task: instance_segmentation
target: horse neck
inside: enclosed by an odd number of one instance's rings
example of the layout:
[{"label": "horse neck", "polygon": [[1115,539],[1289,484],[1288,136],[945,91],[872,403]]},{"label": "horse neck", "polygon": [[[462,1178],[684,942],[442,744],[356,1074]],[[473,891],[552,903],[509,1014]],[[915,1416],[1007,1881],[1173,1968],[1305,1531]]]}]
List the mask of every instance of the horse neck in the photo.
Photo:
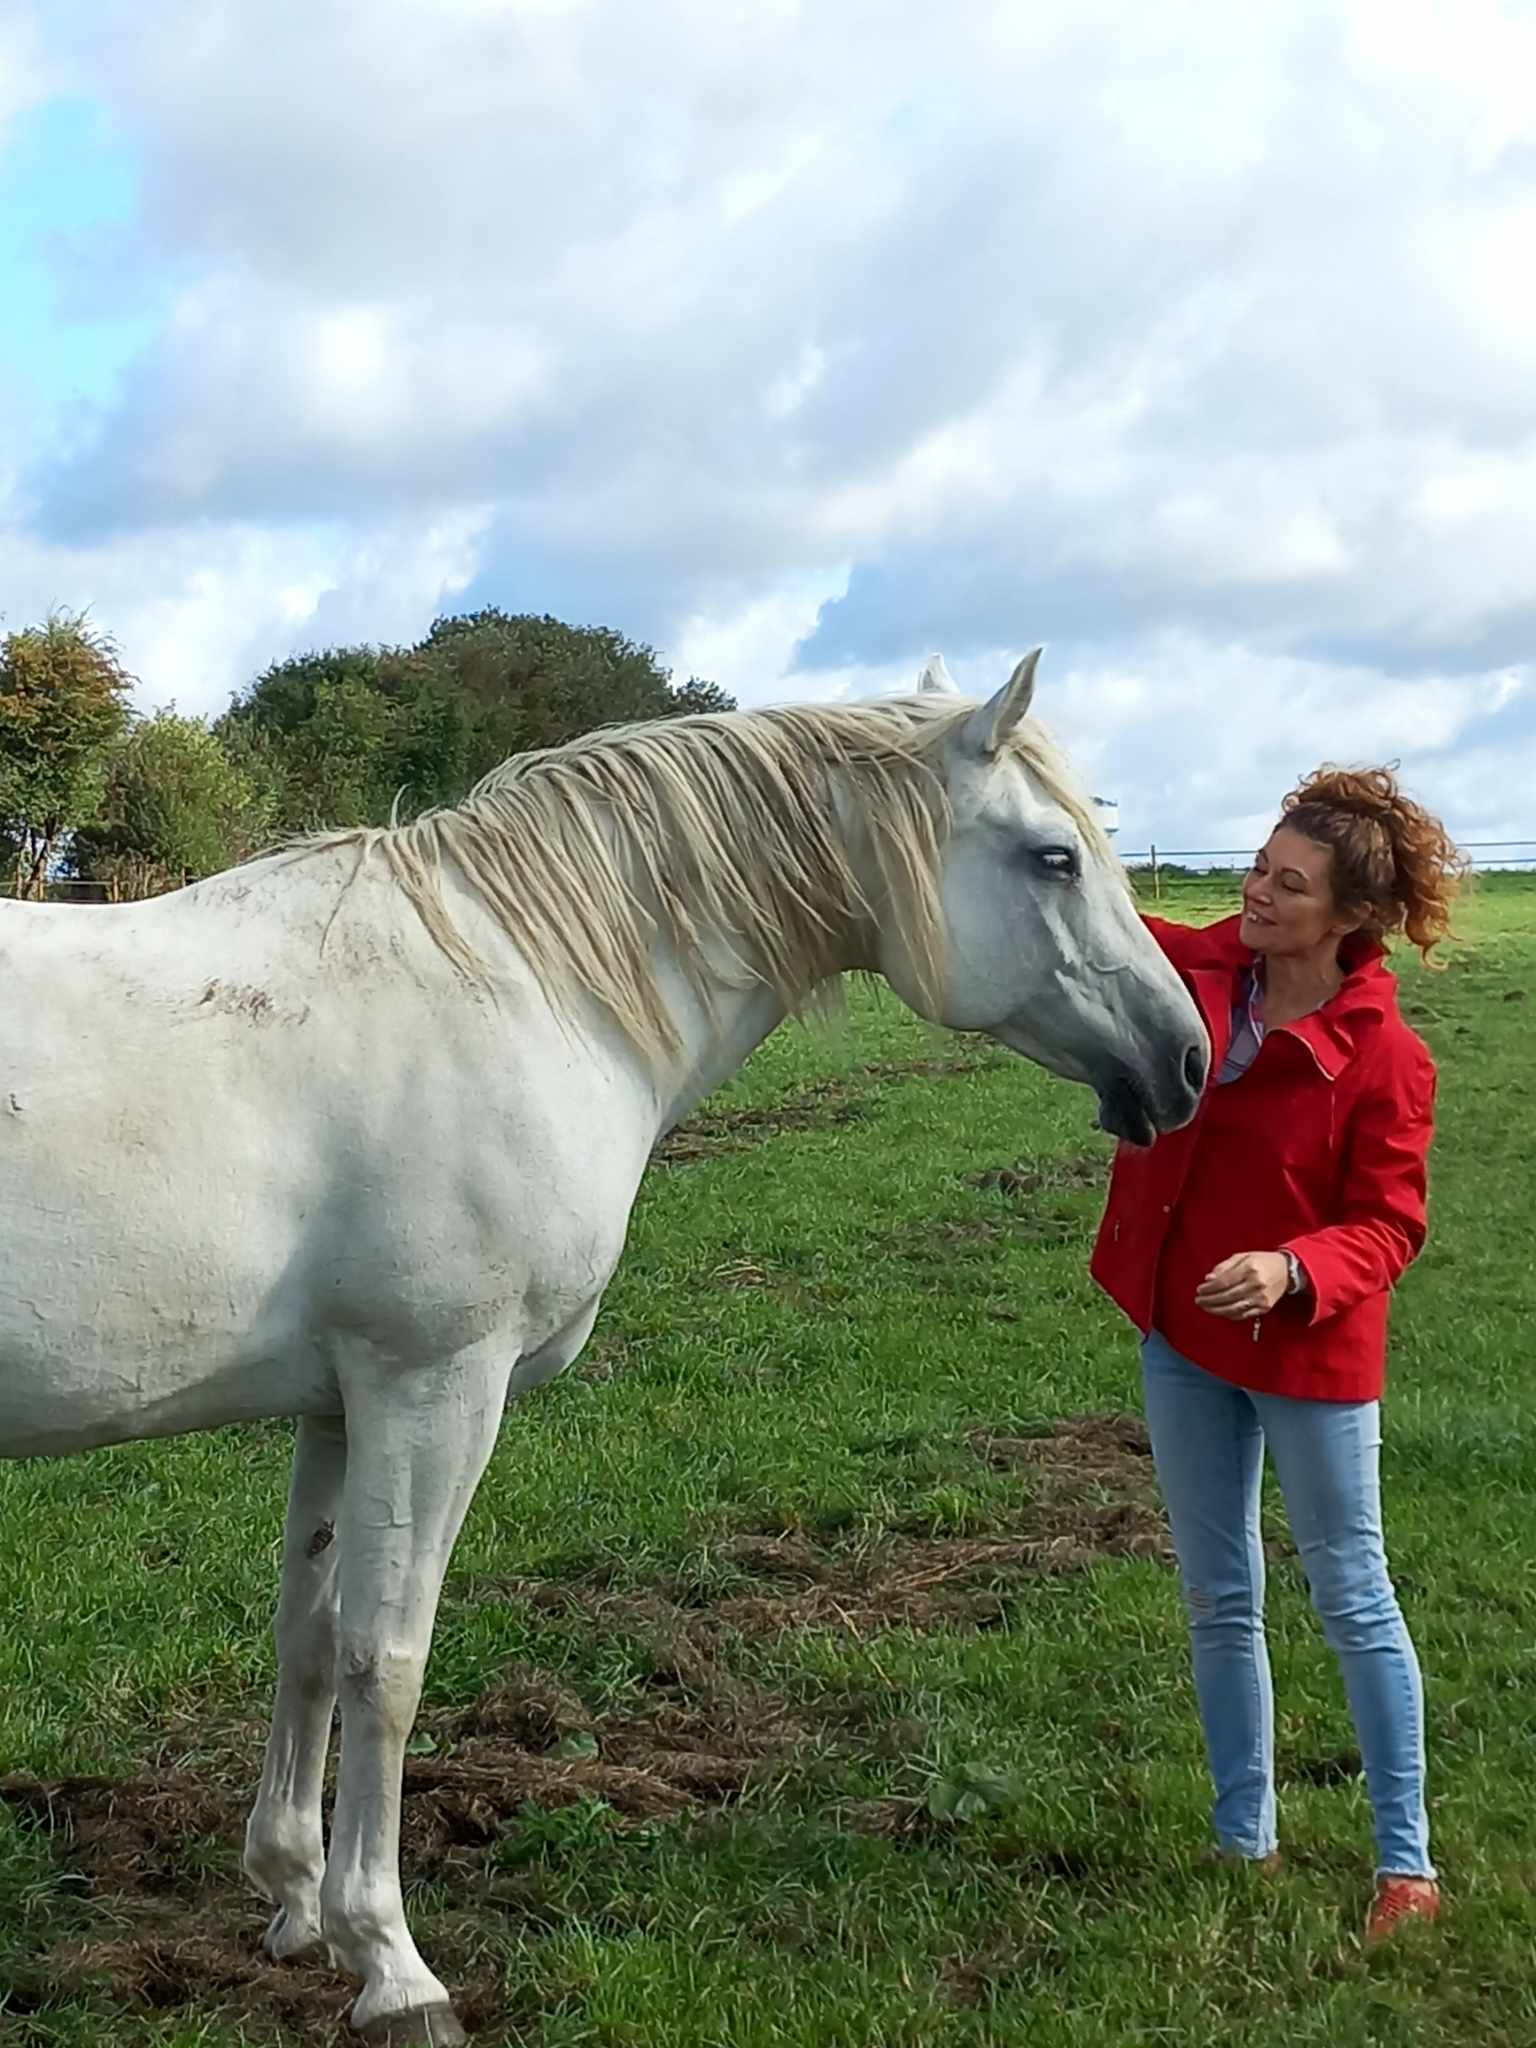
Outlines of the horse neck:
[{"label": "horse neck", "polygon": [[[709,999],[701,1002],[688,971],[670,948],[662,946],[653,958],[682,1047],[661,1091],[662,1132],[686,1115],[707,1095],[738,1072],[756,1048],[786,1019],[786,1005],[775,990],[759,981],[742,988],[723,973],[709,977]],[[867,896],[873,901],[876,890],[873,861],[856,803],[846,791],[833,792],[840,830]],[[834,977],[846,971],[871,969],[875,963],[875,933],[869,928],[852,928],[839,934]],[[700,944],[706,961],[729,956],[729,934],[700,933]]]},{"label": "horse neck", "polygon": [[760,1044],[785,1020],[786,1008],[773,990],[759,983],[748,989],[720,990],[706,1011],[691,987],[682,988],[672,1008],[682,1044],[657,1086],[658,1138],[689,1114],[703,1099],[734,1076]]}]

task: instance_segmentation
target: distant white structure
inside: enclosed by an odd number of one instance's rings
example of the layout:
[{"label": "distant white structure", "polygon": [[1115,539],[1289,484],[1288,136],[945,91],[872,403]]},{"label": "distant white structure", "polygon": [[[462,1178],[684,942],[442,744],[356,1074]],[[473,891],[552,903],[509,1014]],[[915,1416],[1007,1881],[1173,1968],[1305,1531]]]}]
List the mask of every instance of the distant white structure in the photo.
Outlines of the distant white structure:
[{"label": "distant white structure", "polygon": [[1099,821],[1108,836],[1112,837],[1117,833],[1119,826],[1119,800],[1095,795],[1092,800],[1099,817]]}]

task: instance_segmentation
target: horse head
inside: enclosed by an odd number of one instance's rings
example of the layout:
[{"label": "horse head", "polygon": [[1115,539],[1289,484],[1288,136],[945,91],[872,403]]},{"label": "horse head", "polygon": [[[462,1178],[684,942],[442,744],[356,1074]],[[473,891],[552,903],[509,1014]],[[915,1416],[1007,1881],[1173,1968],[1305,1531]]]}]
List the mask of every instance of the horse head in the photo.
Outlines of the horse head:
[{"label": "horse head", "polygon": [[[1137,1144],[1192,1117],[1208,1071],[1209,1045],[1197,1008],[1136,910],[1127,881],[1092,810],[1042,731],[1029,719],[1040,649],[1034,649],[992,697],[951,722],[940,756],[950,819],[940,879],[943,985],[937,1004],[925,994],[906,949],[899,917],[882,928],[879,967],[903,999],[950,1028],[983,1033],[1063,1077],[1089,1085],[1098,1093],[1102,1127]],[[926,662],[918,681],[918,697],[960,697],[940,655]]]}]

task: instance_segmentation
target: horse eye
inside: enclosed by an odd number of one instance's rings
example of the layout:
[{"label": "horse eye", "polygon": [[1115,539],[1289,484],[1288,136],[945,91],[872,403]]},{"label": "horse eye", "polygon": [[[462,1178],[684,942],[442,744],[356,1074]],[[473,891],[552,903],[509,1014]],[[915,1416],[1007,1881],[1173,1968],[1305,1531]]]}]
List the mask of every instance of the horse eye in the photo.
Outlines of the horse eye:
[{"label": "horse eye", "polygon": [[1053,873],[1065,876],[1075,876],[1077,872],[1077,860],[1073,849],[1063,846],[1048,846],[1037,850],[1036,858],[1040,865]]}]

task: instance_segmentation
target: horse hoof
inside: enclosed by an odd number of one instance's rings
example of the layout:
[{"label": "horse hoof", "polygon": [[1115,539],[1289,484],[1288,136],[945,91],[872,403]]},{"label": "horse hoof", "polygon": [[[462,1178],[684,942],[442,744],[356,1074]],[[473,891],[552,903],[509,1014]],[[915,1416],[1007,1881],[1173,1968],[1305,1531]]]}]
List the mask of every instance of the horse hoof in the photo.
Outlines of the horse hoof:
[{"label": "horse hoof", "polygon": [[331,1969],[335,1967],[330,1949],[323,1940],[316,1940],[302,1946],[291,1949],[268,1949],[270,1958],[288,1967]]},{"label": "horse hoof", "polygon": [[434,2004],[379,2016],[356,2028],[359,2039],[369,2048],[463,2048],[469,2038],[449,2004]]},{"label": "horse hoof", "polygon": [[280,1910],[274,1917],[263,1935],[261,1945],[265,1954],[273,1961],[300,1966],[329,1966],[332,1960],[328,1946],[318,1933],[308,1934],[293,1926],[286,1911]]}]

